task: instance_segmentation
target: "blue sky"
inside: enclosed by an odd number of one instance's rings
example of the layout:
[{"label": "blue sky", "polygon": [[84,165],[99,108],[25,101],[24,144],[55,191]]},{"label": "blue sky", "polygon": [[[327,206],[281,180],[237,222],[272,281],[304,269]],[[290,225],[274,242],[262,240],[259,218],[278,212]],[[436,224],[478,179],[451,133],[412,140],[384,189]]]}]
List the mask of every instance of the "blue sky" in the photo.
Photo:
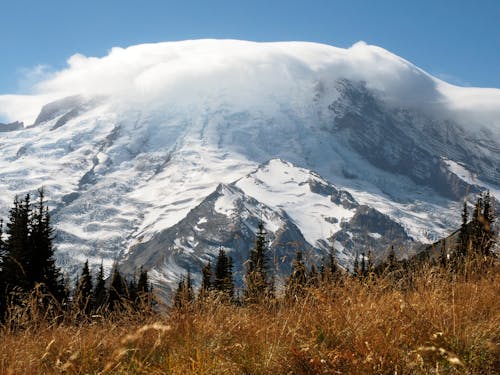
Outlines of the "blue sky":
[{"label": "blue sky", "polygon": [[113,46],[126,46],[148,42],[169,41],[198,38],[225,38],[261,41],[280,41],[295,40],[320,42],[345,48],[360,40],[386,48],[433,74],[452,83],[467,86],[500,87],[500,0],[425,0],[413,1],[391,0],[352,0],[347,1],[324,0],[296,1],[266,0],[238,1],[214,0],[206,1],[108,0],[102,1],[45,0],[24,0],[8,1],[1,2],[0,47],[0,94],[29,92],[30,86],[46,74],[64,67],[68,58],[76,53],[92,56],[103,56]]}]

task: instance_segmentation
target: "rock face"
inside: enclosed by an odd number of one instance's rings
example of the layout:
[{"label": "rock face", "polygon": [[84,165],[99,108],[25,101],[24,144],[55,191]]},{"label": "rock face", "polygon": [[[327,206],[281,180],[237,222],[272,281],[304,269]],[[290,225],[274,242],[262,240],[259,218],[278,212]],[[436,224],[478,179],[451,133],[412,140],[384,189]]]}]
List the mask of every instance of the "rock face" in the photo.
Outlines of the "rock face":
[{"label": "rock face", "polygon": [[[317,44],[301,43],[263,44],[233,41],[191,41],[114,49],[103,59],[77,56],[66,70],[41,86],[56,89],[66,85],[59,99],[42,107],[32,126],[1,125],[0,145],[0,216],[6,218],[14,196],[45,186],[55,226],[58,263],[74,277],[86,259],[96,268],[102,261],[108,270],[117,259],[130,274],[144,264],[166,292],[189,267],[196,279],[202,263],[213,258],[221,246],[233,256],[239,279],[259,220],[263,220],[279,270],[286,273],[296,248],[300,247],[312,262],[319,262],[333,242],[339,262],[348,268],[355,254],[372,251],[379,257],[392,245],[409,246],[415,242],[431,243],[459,225],[461,201],[469,194],[488,188],[497,196],[500,185],[499,108],[490,106],[500,97],[500,91],[454,87],[436,79],[403,60],[377,47],[360,44],[346,50]],[[105,93],[87,86],[93,82]],[[0,105],[8,100],[23,100],[0,97]],[[24,108],[19,102],[9,108]]]},{"label": "rock face", "polygon": [[[469,138],[464,129],[449,121],[439,121],[422,113],[400,108],[390,109],[361,83],[342,80],[338,84],[340,97],[329,106],[335,117],[332,125],[328,129],[334,134],[343,136],[349,145],[373,165],[391,173],[406,176],[419,185],[431,187],[435,192],[448,198],[456,200],[465,196],[467,192],[476,193],[478,188],[460,179],[449,171],[442,158],[449,158],[474,168],[484,180],[498,182],[500,178],[500,164],[498,143],[486,134]],[[492,155],[495,160],[495,165],[484,160],[491,160]],[[489,153],[496,152],[496,157]],[[482,144],[483,148],[477,146]]]}]

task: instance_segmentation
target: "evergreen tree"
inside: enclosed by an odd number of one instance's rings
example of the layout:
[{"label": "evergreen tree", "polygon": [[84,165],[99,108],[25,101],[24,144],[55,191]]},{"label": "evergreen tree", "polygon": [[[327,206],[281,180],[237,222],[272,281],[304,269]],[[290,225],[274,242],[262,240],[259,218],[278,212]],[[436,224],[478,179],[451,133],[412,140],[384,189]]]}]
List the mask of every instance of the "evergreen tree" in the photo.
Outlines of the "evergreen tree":
[{"label": "evergreen tree", "polygon": [[136,291],[137,295],[135,302],[136,307],[143,308],[147,306],[152,306],[153,302],[152,287],[149,281],[148,274],[146,270],[141,266],[137,283]]},{"label": "evergreen tree", "polygon": [[181,276],[180,280],[179,280],[177,288],[174,295],[174,306],[179,309],[180,309],[186,306],[187,302],[186,293],[186,283],[184,277],[185,276]]},{"label": "evergreen tree", "polygon": [[202,269],[202,282],[200,290],[200,298],[203,298],[208,294],[212,287],[212,273],[211,264],[209,260]]},{"label": "evergreen tree", "polygon": [[5,243],[5,254],[3,264],[3,270],[5,285],[8,293],[15,290],[22,292],[26,292],[32,289],[34,285],[30,276],[31,270],[30,237],[30,220],[31,212],[30,195],[27,194],[24,201],[20,202],[16,196],[14,201],[14,205],[9,212],[9,220],[7,224],[7,233],[8,237]]},{"label": "evergreen tree", "polygon": [[447,258],[446,243],[446,239],[443,239],[441,242],[439,258],[439,263],[442,268],[447,268]]},{"label": "evergreen tree", "polygon": [[375,266],[374,267],[373,254],[371,250],[368,251],[367,262],[367,275],[371,277],[373,275]]},{"label": "evergreen tree", "polygon": [[130,305],[135,307],[137,302],[138,302],[138,288],[137,284],[136,275],[135,272],[131,279],[127,282],[126,283],[126,297],[129,301]]},{"label": "evergreen tree", "polygon": [[387,258],[387,270],[389,273],[395,271],[397,268],[397,259],[393,245],[391,245],[391,248]]},{"label": "evergreen tree", "polygon": [[96,278],[95,286],[93,292],[93,299],[94,307],[96,311],[101,311],[107,309],[107,292],[105,284],[103,264],[102,261]]},{"label": "evergreen tree", "polygon": [[124,301],[124,297],[126,297],[126,283],[124,279],[119,271],[118,265],[115,261],[112,272],[110,284],[107,297],[108,305],[111,310],[118,310],[122,308]]},{"label": "evergreen tree", "polygon": [[474,208],[471,223],[471,250],[478,253],[482,252],[482,245],[485,239],[484,236],[484,225],[485,221],[483,215],[483,201],[482,194],[479,194],[476,204]]},{"label": "evergreen tree", "polygon": [[362,253],[361,260],[361,266],[360,273],[362,277],[366,277],[367,275],[367,269],[365,259],[365,253]]},{"label": "evergreen tree", "polygon": [[187,275],[180,278],[174,297],[174,306],[179,309],[183,309],[189,307],[194,299],[194,295],[191,276],[189,270]]},{"label": "evergreen tree", "polygon": [[214,278],[214,289],[222,293],[232,300],[234,295],[233,269],[233,265],[231,257],[228,257],[223,249],[220,249],[219,253],[215,267]]},{"label": "evergreen tree", "polygon": [[4,277],[4,267],[3,262],[5,255],[5,243],[3,239],[3,220],[0,219],[0,322],[2,321],[6,308],[6,295]]},{"label": "evergreen tree", "polygon": [[353,267],[353,276],[356,277],[360,277],[361,274],[359,266],[359,262],[358,257],[359,259],[359,255],[360,254],[356,253],[354,262]]},{"label": "evergreen tree", "polygon": [[312,264],[309,271],[307,278],[307,283],[309,286],[316,287],[319,285],[319,277],[318,272],[315,265],[313,264]]},{"label": "evergreen tree", "polygon": [[287,297],[292,298],[298,298],[304,295],[307,282],[306,268],[302,256],[302,252],[297,249],[295,258],[292,263],[291,273],[287,280],[286,293]]},{"label": "evergreen tree", "polygon": [[454,257],[455,258],[455,263],[462,259],[466,256],[469,245],[469,240],[468,219],[468,209],[466,200],[464,200],[461,218],[462,218],[462,222],[460,227],[456,253]]},{"label": "evergreen tree", "polygon": [[494,230],[493,228],[494,218],[495,220],[492,205],[492,200],[489,189],[484,195],[483,204],[483,214],[482,216],[484,220],[483,224],[484,236],[484,242],[483,240],[481,251],[483,255],[487,256],[491,255],[491,250],[493,246],[494,238]]},{"label": "evergreen tree", "polygon": [[5,254],[5,243],[3,237],[3,230],[4,232],[3,225],[3,219],[0,219],[0,273],[1,271],[1,265],[2,265]]},{"label": "evergreen tree", "polygon": [[264,230],[264,226],[261,221],[259,224],[254,247],[250,252],[249,259],[247,263],[247,271],[245,277],[245,285],[246,283],[245,296],[249,302],[256,302],[270,296],[274,287],[273,283],[269,279],[269,263],[267,253],[267,245],[266,234]]},{"label": "evergreen tree", "polygon": [[55,264],[53,245],[53,230],[50,225],[50,216],[44,198],[44,190],[42,188],[38,190],[39,197],[38,204],[32,218],[30,242],[30,249],[32,262],[30,267],[31,277],[31,283],[35,284],[37,283],[44,284],[48,292],[52,294],[60,303],[65,296],[65,290],[63,280],[60,271]]},{"label": "evergreen tree", "polygon": [[13,206],[9,212],[9,221],[7,225],[7,231],[8,237],[4,244],[3,276],[6,289],[9,293],[13,291],[28,292],[38,285],[43,287],[43,291],[55,297],[61,303],[66,295],[64,285],[60,271],[55,265],[53,245],[53,230],[50,224],[50,216],[45,202],[43,189],[38,189],[39,199],[34,211],[29,193],[21,203],[16,196]]},{"label": "evergreen tree", "polygon": [[93,289],[92,284],[92,279],[90,271],[88,265],[88,261],[86,261],[82,269],[81,275],[77,283],[74,293],[74,302],[81,313],[89,316],[93,309],[92,292]]},{"label": "evergreen tree", "polygon": [[144,295],[150,293],[150,286],[147,272],[141,265],[137,287],[137,291],[139,295],[139,296]]}]

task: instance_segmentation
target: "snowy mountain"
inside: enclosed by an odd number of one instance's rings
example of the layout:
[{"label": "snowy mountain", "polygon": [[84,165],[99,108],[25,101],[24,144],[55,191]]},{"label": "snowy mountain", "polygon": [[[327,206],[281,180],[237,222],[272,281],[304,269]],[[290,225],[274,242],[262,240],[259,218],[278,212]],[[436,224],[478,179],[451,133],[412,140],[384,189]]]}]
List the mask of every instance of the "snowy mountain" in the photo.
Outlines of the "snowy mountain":
[{"label": "snowy mountain", "polygon": [[314,259],[320,259],[333,240],[340,261],[347,266],[355,253],[372,249],[381,255],[393,243],[429,242],[452,231],[458,225],[460,202],[465,196],[489,188],[497,197],[500,187],[500,90],[456,87],[432,77],[410,63],[378,47],[358,43],[347,50],[314,43],[259,43],[225,40],[201,40],[114,48],[103,58],[72,56],[66,68],[37,84],[30,95],[0,95],[0,115],[10,124],[0,124],[0,214],[4,218],[15,194],[22,194],[45,185],[57,231],[57,254],[59,263],[73,274],[87,258],[93,266],[103,261],[107,268],[118,258],[128,271],[145,264],[158,282],[170,286],[188,268],[196,274],[202,262],[213,257],[221,245],[232,253],[239,271],[252,243],[257,222],[264,221],[275,256],[281,260],[285,271],[295,246],[300,246]]}]

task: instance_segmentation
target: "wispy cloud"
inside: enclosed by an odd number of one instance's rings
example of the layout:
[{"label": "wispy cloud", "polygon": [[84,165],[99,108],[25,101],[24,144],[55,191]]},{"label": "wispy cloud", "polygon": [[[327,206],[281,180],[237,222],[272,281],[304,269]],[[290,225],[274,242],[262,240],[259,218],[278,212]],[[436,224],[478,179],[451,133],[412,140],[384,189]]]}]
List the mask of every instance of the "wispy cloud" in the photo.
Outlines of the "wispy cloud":
[{"label": "wispy cloud", "polygon": [[22,67],[18,69],[18,73],[19,77],[18,82],[18,88],[19,92],[27,93],[31,92],[33,88],[41,82],[49,80],[55,73],[55,70],[49,65],[40,64],[33,67]]}]

